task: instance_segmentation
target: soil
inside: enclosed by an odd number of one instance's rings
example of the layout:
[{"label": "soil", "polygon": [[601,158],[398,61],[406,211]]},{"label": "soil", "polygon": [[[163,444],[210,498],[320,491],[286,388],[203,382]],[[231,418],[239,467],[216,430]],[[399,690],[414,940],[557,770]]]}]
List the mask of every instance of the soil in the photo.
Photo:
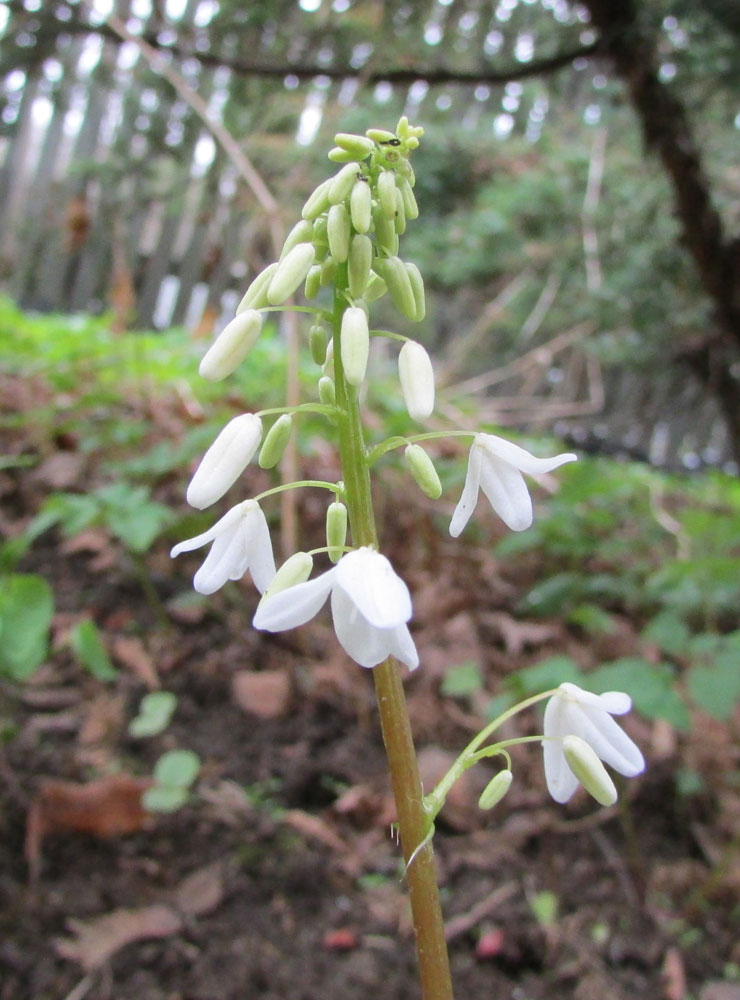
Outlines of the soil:
[{"label": "soil", "polygon": [[[2,788],[0,792],[0,1000],[317,1000],[374,996],[389,1000],[419,997],[412,934],[370,673],[350,663],[337,646],[326,611],[301,630],[269,637],[248,626],[257,598],[248,578],[203,601],[191,601],[190,581],[199,553],[169,562],[170,537],[160,539],[144,559],[145,587],[140,564],[100,527],[69,539],[51,529],[38,538],[18,568],[46,576],[57,597],[50,656],[27,684],[0,686]],[[689,735],[631,716],[625,724],[650,759],[646,775],[622,784],[619,805],[603,810],[581,793],[564,808],[547,799],[537,744],[516,751],[512,790],[490,814],[479,811],[476,799],[490,772],[469,771],[442,815],[434,838],[457,997],[546,1000],[736,1000],[740,996],[737,729],[700,718]],[[536,558],[502,567],[490,553],[498,528],[491,514],[468,542],[451,542],[436,512],[419,506],[384,511],[386,550],[415,596],[414,632],[423,664],[405,684],[424,772],[430,781],[484,722],[486,704],[512,669],[564,652],[587,664],[600,656],[592,641],[554,620],[528,620],[517,613],[518,600],[538,574]],[[74,439],[45,440],[27,425],[6,434],[6,453],[36,455],[34,470],[2,472],[3,532],[18,533],[59,478],[59,455],[76,455]],[[140,808],[140,790],[160,754],[175,747],[195,750],[203,766],[189,803],[171,814],[149,814]],[[70,627],[84,616],[95,620],[119,674],[114,682],[100,682],[81,667],[66,642]],[[127,731],[143,694],[160,687],[178,696],[173,722],[158,736],[135,740]],[[469,660],[481,666],[482,687],[460,698],[445,696],[440,686],[449,668]],[[308,498],[298,510],[301,531],[320,540],[323,502]],[[77,463],[64,489],[83,492],[102,471],[89,460]],[[160,480],[156,498],[183,511],[181,475]],[[615,642],[636,649],[639,629],[624,616]],[[693,795],[680,793],[676,775],[690,770],[704,779]],[[94,781],[99,798],[74,802],[80,786]],[[533,711],[512,732],[538,731]],[[73,797],[62,816],[57,796]]]}]

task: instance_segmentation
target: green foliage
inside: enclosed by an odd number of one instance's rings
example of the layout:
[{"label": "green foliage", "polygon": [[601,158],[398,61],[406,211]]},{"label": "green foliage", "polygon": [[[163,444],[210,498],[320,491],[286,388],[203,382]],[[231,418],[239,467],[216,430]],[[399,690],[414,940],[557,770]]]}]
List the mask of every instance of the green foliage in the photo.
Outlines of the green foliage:
[{"label": "green foliage", "polygon": [[441,690],[444,695],[451,697],[467,697],[481,690],[483,686],[483,680],[480,669],[474,661],[466,661],[461,664],[453,667],[447,672],[442,682]]},{"label": "green foliage", "polygon": [[70,644],[78,660],[93,676],[102,681],[112,681],[117,678],[118,672],[113,665],[101,637],[99,630],[92,620],[87,619],[78,623],[72,630],[70,634]]},{"label": "green foliage", "polygon": [[194,752],[187,750],[173,750],[164,754],[158,759],[153,772],[154,785],[146,790],[142,797],[143,806],[151,811],[172,812],[182,807],[188,801],[190,788],[198,776],[200,769],[200,759]]},{"label": "green foliage", "polygon": [[141,700],[138,713],[129,724],[129,734],[136,738],[150,737],[161,733],[169,724],[177,704],[177,698],[173,693],[164,691],[155,691],[147,694]]},{"label": "green foliage", "polygon": [[40,665],[47,655],[49,630],[54,610],[54,600],[51,588],[43,577],[33,574],[11,574],[0,577],[0,673],[15,681],[26,681]]}]

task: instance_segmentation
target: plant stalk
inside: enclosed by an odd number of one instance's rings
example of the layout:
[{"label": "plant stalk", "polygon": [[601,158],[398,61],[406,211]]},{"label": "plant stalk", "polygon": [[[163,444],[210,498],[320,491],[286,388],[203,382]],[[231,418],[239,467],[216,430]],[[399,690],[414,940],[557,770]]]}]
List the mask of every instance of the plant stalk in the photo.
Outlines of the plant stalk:
[{"label": "plant stalk", "polygon": [[[412,911],[423,1000],[452,1000],[453,994],[432,843],[431,839],[418,851],[428,832],[429,818],[423,807],[423,795],[399,665],[393,657],[372,668],[382,732],[390,769]],[[359,403],[355,389],[346,383],[342,369],[340,337],[341,321],[347,303],[343,294],[347,287],[346,265],[337,268],[333,316],[334,366],[342,471],[353,545],[377,547],[377,537]]]}]

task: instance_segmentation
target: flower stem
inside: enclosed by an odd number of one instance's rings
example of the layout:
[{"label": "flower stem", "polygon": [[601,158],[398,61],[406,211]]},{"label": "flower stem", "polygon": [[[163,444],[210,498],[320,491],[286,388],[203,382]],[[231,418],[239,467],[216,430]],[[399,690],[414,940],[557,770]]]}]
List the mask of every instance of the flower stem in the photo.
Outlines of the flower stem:
[{"label": "flower stem", "polygon": [[[373,669],[382,732],[390,769],[412,910],[423,1000],[453,1000],[452,985],[431,839],[417,850],[428,834],[429,818],[424,808],[423,795],[399,665],[394,658],[390,657]],[[342,471],[353,544],[357,546],[377,546],[377,536],[361,417],[356,390],[347,384],[342,368],[340,336],[342,314],[347,306],[346,291],[348,286],[346,264],[336,269],[333,322],[335,382]]]}]

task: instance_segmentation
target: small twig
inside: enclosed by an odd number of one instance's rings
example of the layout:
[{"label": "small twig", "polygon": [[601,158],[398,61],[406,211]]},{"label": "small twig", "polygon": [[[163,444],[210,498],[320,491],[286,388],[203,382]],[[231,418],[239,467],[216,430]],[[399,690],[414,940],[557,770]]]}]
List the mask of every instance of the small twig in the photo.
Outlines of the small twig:
[{"label": "small twig", "polygon": [[93,974],[89,974],[82,979],[64,999],[65,1000],[83,1000],[93,985],[94,979]]},{"label": "small twig", "polygon": [[509,900],[520,889],[516,882],[511,881],[500,886],[465,913],[459,914],[445,923],[445,938],[448,943],[474,927],[483,918]]},{"label": "small twig", "polygon": [[582,236],[587,286],[588,290],[593,293],[598,292],[602,284],[602,276],[599,256],[598,237],[595,224],[597,208],[599,203],[605,158],[607,130],[603,127],[596,130],[592,146],[586,189],[581,216],[582,226]]}]

